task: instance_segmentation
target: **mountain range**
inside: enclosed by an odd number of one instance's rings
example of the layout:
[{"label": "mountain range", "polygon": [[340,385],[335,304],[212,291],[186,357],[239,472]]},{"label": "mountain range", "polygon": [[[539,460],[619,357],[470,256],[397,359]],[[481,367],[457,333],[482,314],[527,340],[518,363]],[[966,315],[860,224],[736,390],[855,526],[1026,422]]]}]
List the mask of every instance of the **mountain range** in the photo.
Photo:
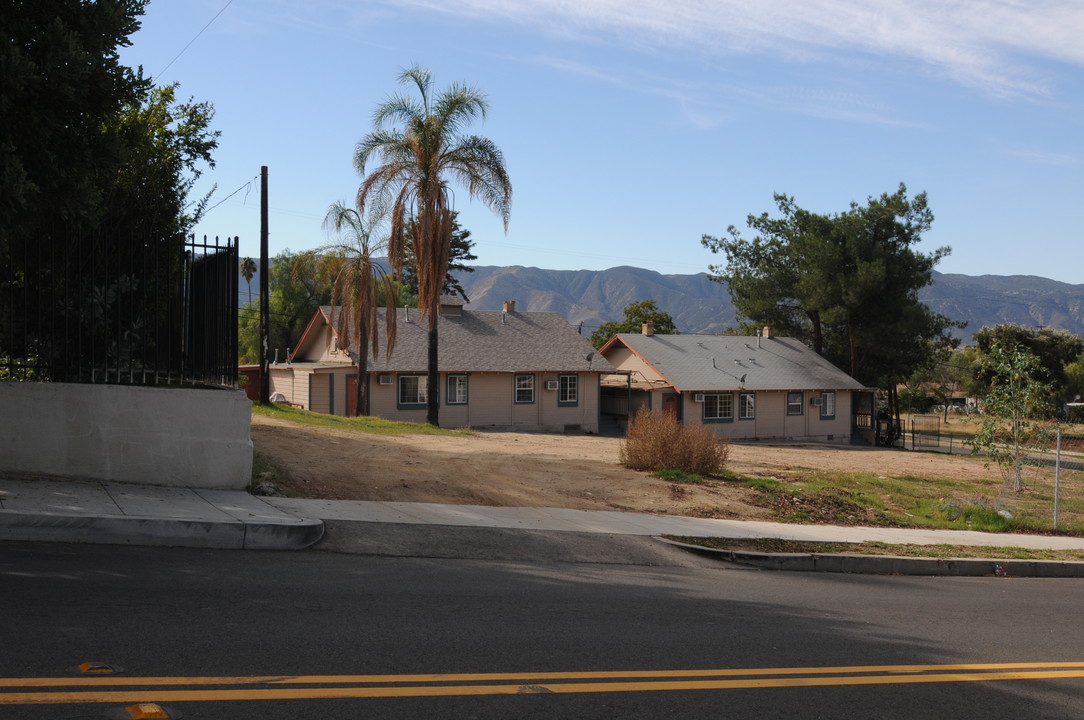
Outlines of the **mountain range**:
[{"label": "mountain range", "polygon": [[[470,300],[468,309],[499,310],[505,300],[517,301],[517,310],[558,312],[588,336],[604,322],[622,319],[624,306],[637,301],[654,299],[659,309],[671,314],[680,333],[716,334],[737,325],[736,313],[725,285],[711,281],[707,274],[665,275],[646,269],[624,266],[598,271],[566,271],[517,266],[476,266],[472,272],[457,276]],[[1052,327],[1084,336],[1084,285],[1074,285],[1034,276],[975,276],[934,273],[934,282],[919,292],[920,299],[934,311],[967,323],[967,327],[956,332],[966,344],[981,327],[1010,322],[1030,327]]]},{"label": "mountain range", "polygon": [[[515,300],[520,311],[550,311],[559,313],[589,336],[604,322],[623,319],[623,307],[642,300],[655,300],[659,309],[671,315],[680,333],[716,334],[737,326],[736,312],[725,285],[711,281],[706,273],[665,275],[648,269],[622,266],[600,271],[581,270],[571,271],[518,266],[474,266],[474,271],[457,275],[470,300],[467,309],[500,310],[504,301]],[[962,275],[933,272],[933,283],[919,292],[920,299],[937,312],[968,324],[956,333],[966,344],[981,327],[1010,322],[1032,328],[1049,327],[1084,336],[1084,285],[1064,283],[1036,276]],[[250,286],[242,278],[239,283],[239,306],[249,301]],[[259,272],[251,281],[252,297],[258,294]]]}]

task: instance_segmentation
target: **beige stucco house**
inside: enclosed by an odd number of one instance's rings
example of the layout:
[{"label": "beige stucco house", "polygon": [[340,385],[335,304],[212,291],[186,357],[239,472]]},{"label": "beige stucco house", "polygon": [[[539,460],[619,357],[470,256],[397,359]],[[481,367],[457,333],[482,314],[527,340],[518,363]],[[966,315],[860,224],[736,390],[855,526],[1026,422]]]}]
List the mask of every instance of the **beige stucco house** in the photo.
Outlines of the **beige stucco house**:
[{"label": "beige stucco house", "polygon": [[[615,370],[559,313],[516,311],[514,302],[506,303],[504,311],[472,311],[455,298],[444,298],[438,322],[440,424],[445,427],[477,427],[598,433],[600,376]],[[357,383],[356,350],[341,347],[333,327],[337,308],[320,307],[287,362],[270,367],[271,393],[282,393],[286,401],[313,411],[341,415],[353,414]],[[397,309],[397,335],[393,354],[387,360],[382,349],[378,359],[370,358],[367,376],[371,416],[423,423],[426,417],[427,386],[428,320],[422,320],[417,309]],[[384,337],[382,316],[379,336]]]},{"label": "beige stucco house", "polygon": [[775,337],[767,327],[759,336],[656,335],[647,323],[642,334],[616,334],[599,351],[619,372],[603,377],[602,412],[625,418],[642,407],[671,411],[684,423],[709,426],[721,436],[736,440],[782,439],[846,443],[856,440],[872,442],[872,391],[793,338]]}]

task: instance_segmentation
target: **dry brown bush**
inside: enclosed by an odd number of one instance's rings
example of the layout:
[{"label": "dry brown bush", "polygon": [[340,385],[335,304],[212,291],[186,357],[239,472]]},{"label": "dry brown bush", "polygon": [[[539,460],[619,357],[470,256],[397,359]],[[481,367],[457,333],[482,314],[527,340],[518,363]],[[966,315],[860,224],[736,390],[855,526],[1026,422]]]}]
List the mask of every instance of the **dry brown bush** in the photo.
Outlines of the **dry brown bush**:
[{"label": "dry brown bush", "polygon": [[729,450],[728,442],[719,439],[708,427],[682,425],[672,414],[661,411],[650,411],[642,407],[630,420],[625,440],[622,444],[620,452],[620,462],[630,469],[653,471],[668,469],[677,469],[687,473],[702,475],[712,475],[722,470],[725,465]]}]

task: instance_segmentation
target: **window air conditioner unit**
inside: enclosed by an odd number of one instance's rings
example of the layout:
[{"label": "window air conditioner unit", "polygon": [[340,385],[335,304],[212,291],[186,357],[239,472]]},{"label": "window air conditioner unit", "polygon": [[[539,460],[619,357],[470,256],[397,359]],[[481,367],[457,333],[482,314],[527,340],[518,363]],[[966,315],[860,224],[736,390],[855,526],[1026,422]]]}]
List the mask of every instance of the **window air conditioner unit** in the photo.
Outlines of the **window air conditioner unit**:
[{"label": "window air conditioner unit", "polygon": [[703,403],[704,401],[704,394],[700,393],[698,393],[693,395],[693,401],[696,403]]},{"label": "window air conditioner unit", "polygon": [[816,396],[811,398],[810,402],[812,406],[822,406],[822,399],[820,396]]},{"label": "window air conditioner unit", "polygon": [[557,380],[548,380],[545,384],[545,389],[549,391],[554,391],[558,390],[559,385]]},{"label": "window air conditioner unit", "polygon": [[393,385],[393,380],[391,374],[380,374],[378,377],[378,385]]}]

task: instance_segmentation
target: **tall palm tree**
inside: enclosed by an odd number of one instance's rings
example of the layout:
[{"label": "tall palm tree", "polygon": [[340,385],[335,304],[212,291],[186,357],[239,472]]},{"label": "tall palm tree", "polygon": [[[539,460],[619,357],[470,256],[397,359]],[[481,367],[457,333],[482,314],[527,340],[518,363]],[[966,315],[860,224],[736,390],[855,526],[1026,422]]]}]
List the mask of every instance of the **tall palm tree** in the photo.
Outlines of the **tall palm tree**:
[{"label": "tall palm tree", "polygon": [[240,261],[240,271],[241,275],[245,280],[248,287],[249,302],[251,305],[252,299],[251,286],[251,282],[257,270],[257,264],[252,257],[246,257]]},{"label": "tall palm tree", "polygon": [[[507,233],[512,193],[501,150],[489,139],[462,133],[466,125],[477,119],[484,119],[489,106],[484,95],[476,88],[457,84],[435,93],[430,72],[416,65],[400,73],[399,84],[414,85],[419,97],[397,94],[378,106],[373,114],[373,130],[357,144],[354,157],[355,168],[364,178],[357,195],[357,207],[390,211],[391,221],[388,254],[393,271],[401,273],[407,236],[412,237],[418,282],[418,301],[421,317],[428,317],[427,423],[439,425],[437,328],[440,298],[449,264],[454,219],[450,195],[450,180],[465,187],[470,198],[477,198],[502,218]],[[366,167],[372,158],[380,162],[366,177]]]},{"label": "tall palm tree", "polygon": [[355,415],[368,415],[369,406],[367,379],[369,356],[378,359],[380,336],[377,320],[381,294],[384,298],[386,358],[390,356],[394,348],[396,333],[396,303],[397,291],[390,275],[375,259],[387,249],[387,239],[377,236],[376,229],[384,219],[378,214],[366,218],[356,210],[338,202],[329,207],[323,223],[325,229],[334,239],[321,247],[302,253],[295,262],[295,272],[302,267],[315,267],[319,282],[329,282],[332,287],[331,303],[339,309],[332,319],[340,347],[347,350],[356,343],[358,374],[355,401]]}]

